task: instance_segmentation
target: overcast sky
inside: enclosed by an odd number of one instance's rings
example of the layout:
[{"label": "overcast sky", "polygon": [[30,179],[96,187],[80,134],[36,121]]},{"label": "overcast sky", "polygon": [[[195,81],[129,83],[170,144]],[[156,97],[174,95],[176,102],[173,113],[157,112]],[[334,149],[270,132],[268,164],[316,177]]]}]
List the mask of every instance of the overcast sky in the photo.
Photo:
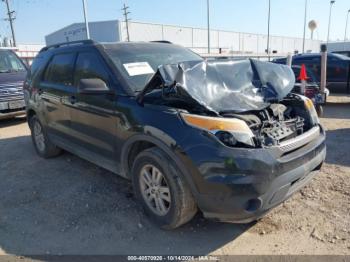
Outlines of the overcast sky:
[{"label": "overcast sky", "polygon": [[[130,7],[132,21],[138,21],[200,27],[206,27],[206,0],[88,0],[88,16],[90,21],[96,21],[116,19],[122,19],[122,5],[125,1]],[[44,43],[44,36],[69,24],[83,21],[82,0],[9,0],[12,8],[16,11],[15,29],[18,43]],[[210,0],[211,6],[211,25],[212,29],[218,29],[265,34],[267,30],[267,22],[268,0]],[[302,37],[303,33],[304,4],[306,0],[271,0],[271,35]],[[319,26],[314,35],[315,39],[326,40],[327,34],[329,7],[329,0],[308,0],[309,4],[307,21],[313,19],[317,21]],[[350,7],[350,0],[337,0],[333,8],[331,33],[330,40],[339,40],[344,38],[346,15]],[[4,2],[0,1],[0,36],[10,35],[10,29],[7,21],[2,20],[6,17],[6,7]],[[348,34],[350,39],[350,20]],[[306,37],[310,37],[309,29]]]}]

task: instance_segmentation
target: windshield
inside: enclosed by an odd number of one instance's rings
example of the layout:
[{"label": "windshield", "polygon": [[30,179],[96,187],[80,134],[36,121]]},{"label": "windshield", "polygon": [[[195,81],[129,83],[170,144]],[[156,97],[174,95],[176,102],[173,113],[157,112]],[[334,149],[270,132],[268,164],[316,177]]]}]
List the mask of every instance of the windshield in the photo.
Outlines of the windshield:
[{"label": "windshield", "polygon": [[127,44],[123,44],[105,45],[105,50],[119,70],[135,92],[139,92],[142,91],[146,84],[158,69],[159,66],[167,64],[177,64],[182,62],[195,61],[200,61],[204,60],[200,56],[185,48],[170,44],[150,43],[129,43]]},{"label": "windshield", "polygon": [[19,59],[13,52],[7,50],[5,51],[0,51],[0,73],[7,73],[12,72],[25,71],[25,68],[23,64]]}]

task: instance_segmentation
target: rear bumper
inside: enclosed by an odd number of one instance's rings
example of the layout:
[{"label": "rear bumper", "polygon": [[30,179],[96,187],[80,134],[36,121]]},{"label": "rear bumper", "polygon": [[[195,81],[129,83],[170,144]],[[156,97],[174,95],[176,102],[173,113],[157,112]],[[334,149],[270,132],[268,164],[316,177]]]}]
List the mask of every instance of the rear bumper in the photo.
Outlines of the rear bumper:
[{"label": "rear bumper", "polygon": [[201,209],[205,217],[221,221],[227,221],[239,223],[247,223],[255,220],[261,217],[274,207],[278,205],[287,199],[294,193],[306,185],[317,174],[325,159],[326,155],[325,134],[322,128],[321,134],[311,142],[299,149],[288,154],[277,156],[273,150],[265,149],[258,150],[230,149],[220,152],[220,157],[224,164],[220,165],[207,162],[205,168],[198,166],[205,181],[202,185],[201,191],[196,196],[199,208]]}]

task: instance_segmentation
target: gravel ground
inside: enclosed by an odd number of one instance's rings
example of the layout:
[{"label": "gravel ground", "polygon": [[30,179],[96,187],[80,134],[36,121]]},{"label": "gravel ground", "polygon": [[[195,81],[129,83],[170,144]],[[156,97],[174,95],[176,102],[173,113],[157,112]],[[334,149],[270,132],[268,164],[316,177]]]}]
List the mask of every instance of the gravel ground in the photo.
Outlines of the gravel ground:
[{"label": "gravel ground", "polygon": [[321,120],[327,130],[328,153],[326,162],[318,176],[307,186],[283,204],[275,209],[259,222],[246,225],[208,222],[199,215],[188,224],[174,231],[162,231],[149,222],[139,209],[132,196],[132,190],[129,182],[68,153],[54,159],[46,160],[39,158],[35,153],[29,134],[29,130],[23,119],[0,121],[0,254],[26,255],[43,254],[211,254],[219,255],[236,254],[350,254],[350,105],[348,97],[333,97],[325,110],[325,117]]}]

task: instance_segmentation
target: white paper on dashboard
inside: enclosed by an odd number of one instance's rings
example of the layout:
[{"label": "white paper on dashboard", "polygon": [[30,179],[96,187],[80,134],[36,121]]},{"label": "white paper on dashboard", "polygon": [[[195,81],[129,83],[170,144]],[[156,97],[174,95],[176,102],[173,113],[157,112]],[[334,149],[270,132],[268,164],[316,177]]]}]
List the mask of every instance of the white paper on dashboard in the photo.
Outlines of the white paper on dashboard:
[{"label": "white paper on dashboard", "polygon": [[147,74],[153,74],[154,72],[154,71],[148,62],[134,62],[136,63],[131,63],[123,64],[124,67],[130,76],[142,75]]}]

